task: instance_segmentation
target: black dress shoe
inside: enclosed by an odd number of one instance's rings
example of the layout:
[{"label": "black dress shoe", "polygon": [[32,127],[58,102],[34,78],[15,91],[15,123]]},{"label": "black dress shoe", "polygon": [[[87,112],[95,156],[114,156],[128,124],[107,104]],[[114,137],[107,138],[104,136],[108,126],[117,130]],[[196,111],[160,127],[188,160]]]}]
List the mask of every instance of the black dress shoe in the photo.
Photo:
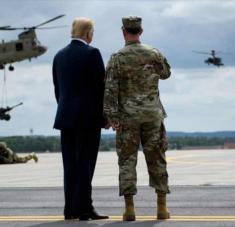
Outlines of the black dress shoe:
[{"label": "black dress shoe", "polygon": [[72,220],[80,218],[78,217],[80,216],[67,215],[65,215],[64,218],[66,220]]},{"label": "black dress shoe", "polygon": [[79,217],[79,220],[97,220],[106,219],[110,218],[108,216],[100,215],[94,210],[93,211],[86,213],[84,213],[80,215],[79,215],[78,219]]}]

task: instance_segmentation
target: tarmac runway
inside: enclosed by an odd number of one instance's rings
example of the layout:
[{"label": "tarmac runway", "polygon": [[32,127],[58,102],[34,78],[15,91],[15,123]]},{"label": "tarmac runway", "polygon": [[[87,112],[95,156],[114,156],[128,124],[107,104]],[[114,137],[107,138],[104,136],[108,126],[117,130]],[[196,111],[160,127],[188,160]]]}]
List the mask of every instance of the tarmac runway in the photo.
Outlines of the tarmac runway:
[{"label": "tarmac runway", "polygon": [[75,226],[94,227],[102,226],[109,227],[116,226],[173,227],[209,227],[214,227],[235,226],[235,150],[199,150],[197,151],[168,151],[167,154],[171,193],[168,198],[168,202],[171,213],[171,219],[166,221],[160,221],[156,220],[156,196],[153,189],[148,187],[148,176],[143,154],[140,151],[137,170],[138,176],[138,193],[135,197],[137,216],[137,222],[122,222],[123,198],[118,196],[118,173],[117,158],[115,152],[100,152],[93,184],[94,188],[93,199],[94,197],[94,204],[98,212],[110,215],[110,219],[103,221],[63,221],[63,190],[62,186],[63,178],[61,155],[60,153],[50,154],[39,154],[39,163],[30,162],[25,164],[9,165],[0,165],[0,226],[3,227],[34,227]]},{"label": "tarmac runway", "polygon": [[[171,151],[172,150],[166,152],[168,164],[169,181],[170,185],[235,185],[235,150],[187,150]],[[63,179],[63,171],[61,153],[39,153],[39,162],[35,164],[32,160],[26,164],[4,165],[0,165],[0,187],[62,187]],[[118,186],[118,162],[116,152],[99,152],[93,183],[94,186]],[[138,179],[138,185],[148,185],[148,174],[143,152],[139,152],[138,157],[137,171]]]},{"label": "tarmac runway", "polygon": [[64,221],[62,216],[63,212],[63,190],[61,187],[45,188],[4,188],[0,189],[0,226],[3,227],[7,226],[12,227],[16,226],[23,227],[40,227],[69,226],[94,227],[103,226],[107,227],[116,226],[144,226],[168,227],[211,226],[209,227],[235,226],[235,202],[234,198],[235,186],[172,186],[168,204],[171,212],[171,219],[164,221],[160,221],[156,220],[156,196],[153,189],[146,186],[141,186],[135,199],[137,219],[135,222],[123,222],[121,217],[124,203],[123,198],[118,196],[118,187],[95,187],[93,195],[94,200],[94,204],[98,212],[109,215],[111,219],[102,221]]}]

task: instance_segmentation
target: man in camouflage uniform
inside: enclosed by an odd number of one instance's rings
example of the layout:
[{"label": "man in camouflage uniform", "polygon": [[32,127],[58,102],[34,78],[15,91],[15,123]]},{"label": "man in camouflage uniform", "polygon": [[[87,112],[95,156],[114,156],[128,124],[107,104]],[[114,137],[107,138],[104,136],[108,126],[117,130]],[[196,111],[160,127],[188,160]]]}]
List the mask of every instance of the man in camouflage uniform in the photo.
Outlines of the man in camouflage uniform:
[{"label": "man in camouflage uniform", "polygon": [[126,207],[125,211],[123,215],[123,220],[131,221],[135,219],[135,214],[133,196],[137,193],[136,184],[137,178],[136,173],[137,155],[140,142],[142,145],[148,169],[150,186],[154,187],[158,196],[158,204],[157,215],[158,219],[166,219],[170,217],[169,212],[166,206],[166,194],[169,193],[165,153],[167,146],[165,128],[163,122],[166,114],[160,100],[158,86],[159,79],[167,79],[170,75],[170,66],[167,62],[166,58],[155,48],[140,43],[139,38],[142,33],[141,22],[141,18],[137,17],[127,17],[122,19],[123,25],[122,30],[126,42],[126,46],[111,56],[107,66],[106,82],[104,104],[104,111],[113,129],[117,131],[116,145],[117,149],[119,169],[119,178],[120,196],[124,195]]},{"label": "man in camouflage uniform", "polygon": [[14,152],[9,148],[7,147],[6,143],[2,142],[0,142],[0,164],[8,164],[21,163],[25,163],[32,159],[36,162],[38,162],[38,158],[35,153],[33,153],[24,157],[20,157]]}]

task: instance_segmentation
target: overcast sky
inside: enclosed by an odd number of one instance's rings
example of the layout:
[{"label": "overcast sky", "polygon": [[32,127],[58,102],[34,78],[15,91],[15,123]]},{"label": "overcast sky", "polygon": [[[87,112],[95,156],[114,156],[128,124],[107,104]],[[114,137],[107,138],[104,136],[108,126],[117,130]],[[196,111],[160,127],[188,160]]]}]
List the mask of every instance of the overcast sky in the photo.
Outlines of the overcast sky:
[{"label": "overcast sky", "polygon": [[[0,121],[0,136],[7,135],[28,135],[30,127],[34,130],[34,134],[47,135],[58,134],[58,132],[52,129],[56,108],[56,103],[54,97],[51,72],[51,63],[56,52],[70,42],[70,26],[74,18],[78,16],[84,16],[92,18],[95,22],[95,36],[92,44],[101,50],[105,64],[113,52],[121,48],[124,44],[121,32],[121,17],[129,15],[137,15],[142,17],[144,31],[141,42],[149,44],[159,49],[168,59],[172,67],[172,75],[170,79],[160,82],[161,97],[168,114],[166,125],[168,131],[211,131],[234,130],[235,106],[235,1],[231,0],[218,1],[194,0],[179,1],[175,0],[170,1],[112,0],[95,1],[89,0],[80,1],[76,0],[1,0],[0,15],[1,15],[0,26],[8,25],[17,27],[37,25],[60,14],[66,14],[66,17],[53,22],[47,26],[68,25],[68,27],[54,30],[38,30],[37,34],[40,42],[48,47],[48,52],[39,58],[14,64],[15,72],[7,72],[8,105],[13,105],[21,101],[25,104],[12,112],[12,120],[8,122]],[[224,52],[220,55],[224,63],[224,67],[207,66],[204,61],[207,56],[193,53],[192,50],[209,51],[213,49]],[[0,39],[7,41],[16,39],[19,31],[6,32],[0,31]],[[0,71],[0,107],[2,98],[3,71]]]}]

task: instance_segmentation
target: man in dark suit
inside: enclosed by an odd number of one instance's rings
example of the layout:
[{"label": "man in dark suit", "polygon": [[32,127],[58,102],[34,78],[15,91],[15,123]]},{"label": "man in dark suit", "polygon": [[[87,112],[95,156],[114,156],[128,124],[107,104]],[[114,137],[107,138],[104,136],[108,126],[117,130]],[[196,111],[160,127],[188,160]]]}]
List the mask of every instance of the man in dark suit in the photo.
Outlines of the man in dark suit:
[{"label": "man in dark suit", "polygon": [[103,61],[100,53],[98,49],[88,45],[92,41],[93,33],[93,22],[88,18],[76,18],[73,23],[72,28],[72,40],[70,44],[58,52],[54,58],[53,65],[53,80],[56,98],[58,105],[54,126],[54,128],[61,130],[61,143],[64,173],[64,186],[65,202],[64,213],[65,219],[76,219],[85,220],[104,219],[109,217],[99,215],[95,210],[92,204],[92,180],[96,163],[101,133],[101,128],[105,126],[103,115],[104,76],[105,72]]}]

